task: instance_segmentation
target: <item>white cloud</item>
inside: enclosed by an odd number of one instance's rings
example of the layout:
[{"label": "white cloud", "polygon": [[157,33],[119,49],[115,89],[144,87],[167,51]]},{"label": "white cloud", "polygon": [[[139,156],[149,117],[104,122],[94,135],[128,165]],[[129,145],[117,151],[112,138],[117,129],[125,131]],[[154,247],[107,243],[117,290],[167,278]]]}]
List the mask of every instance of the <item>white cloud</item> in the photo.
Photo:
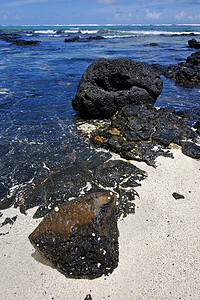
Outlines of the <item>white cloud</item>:
[{"label": "white cloud", "polygon": [[0,4],[0,6],[5,7],[11,7],[23,5],[37,3],[48,2],[48,0],[19,0],[17,1],[9,2],[2,4]]},{"label": "white cloud", "polygon": [[185,11],[183,10],[180,12],[176,15],[175,14],[175,19],[179,20],[184,18],[186,15]]},{"label": "white cloud", "polygon": [[145,12],[146,12],[146,16],[147,18],[156,20],[160,18],[161,14],[157,12],[150,12],[149,9],[146,9]]}]

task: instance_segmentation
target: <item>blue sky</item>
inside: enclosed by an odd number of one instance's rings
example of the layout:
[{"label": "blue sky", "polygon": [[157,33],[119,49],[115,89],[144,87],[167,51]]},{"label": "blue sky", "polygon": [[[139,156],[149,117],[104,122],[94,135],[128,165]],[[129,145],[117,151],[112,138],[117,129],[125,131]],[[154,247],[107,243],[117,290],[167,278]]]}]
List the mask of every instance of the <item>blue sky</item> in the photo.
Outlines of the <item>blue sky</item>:
[{"label": "blue sky", "polygon": [[200,0],[127,0],[0,0],[0,25],[24,25],[51,24],[106,24],[200,24]]}]

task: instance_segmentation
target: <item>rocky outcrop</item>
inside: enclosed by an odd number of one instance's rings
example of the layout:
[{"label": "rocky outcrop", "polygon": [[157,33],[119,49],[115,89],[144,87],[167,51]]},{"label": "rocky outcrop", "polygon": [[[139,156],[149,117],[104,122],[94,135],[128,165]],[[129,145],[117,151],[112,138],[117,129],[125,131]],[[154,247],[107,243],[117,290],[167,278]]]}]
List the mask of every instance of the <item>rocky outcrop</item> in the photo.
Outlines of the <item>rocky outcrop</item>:
[{"label": "rocky outcrop", "polygon": [[161,93],[163,85],[162,79],[149,67],[143,63],[124,58],[116,59],[109,59],[101,58],[94,61],[85,71],[79,83],[76,95],[72,102],[73,108],[83,116],[86,116],[90,118],[97,117],[104,117],[102,118],[110,117],[127,104],[154,104],[157,98]]},{"label": "rocky outcrop", "polygon": [[200,68],[200,51],[198,51],[196,52],[191,54],[186,60],[186,64],[190,64],[193,68],[198,67]]},{"label": "rocky outcrop", "polygon": [[67,38],[66,37],[65,42],[75,42],[81,39],[80,38],[79,36],[76,36],[71,38]]},{"label": "rocky outcrop", "polygon": [[188,41],[188,43],[189,47],[197,49],[200,49],[200,41],[199,43],[196,39],[192,39]]},{"label": "rocky outcrop", "polygon": [[[171,143],[184,147],[183,153],[198,159],[198,155],[199,147],[195,146],[195,142],[198,138],[198,134],[192,130],[185,120],[178,115],[175,110],[168,108],[163,108],[157,109],[152,106],[147,106],[143,105],[139,106],[133,105],[127,105],[116,115],[112,119],[111,124],[107,129],[95,132],[91,138],[93,143],[110,150],[118,154],[125,159],[131,159],[145,162],[150,165],[155,166],[155,158],[159,155],[169,155],[161,149],[169,147]],[[189,145],[182,142],[188,140],[193,140],[191,144],[194,149],[193,154],[186,150],[186,146]]]},{"label": "rocky outcrop", "polygon": [[1,33],[0,35],[0,39],[7,42],[20,46],[32,45],[36,45],[40,43],[40,41],[36,40],[24,40],[20,38],[17,34],[7,34]]},{"label": "rocky outcrop", "polygon": [[189,141],[183,141],[182,144],[182,150],[183,154],[184,154],[191,157],[196,159],[200,159],[200,145],[198,145]]},{"label": "rocky outcrop", "polygon": [[183,86],[191,86],[196,85],[200,83],[200,51],[191,54],[186,60],[186,62],[181,62],[180,64],[166,67],[157,65],[153,65],[154,69],[158,72],[163,75],[168,79],[173,80],[178,84],[182,85]]},{"label": "rocky outcrop", "polygon": [[112,273],[118,264],[118,238],[119,234],[117,226],[117,217],[116,198],[114,194],[109,191],[104,193],[94,193],[82,198],[78,198],[54,208],[54,211],[47,215],[29,237],[30,241],[39,252],[52,262],[55,267],[67,277],[92,279]]},{"label": "rocky outcrop", "polygon": [[118,199],[118,216],[123,215],[124,216],[135,211],[135,205],[134,200],[138,195],[134,187],[141,185],[141,181],[147,177],[147,174],[133,165],[132,163],[121,160],[112,160],[112,156],[109,152],[87,149],[77,154],[77,157],[74,163],[70,166],[62,169],[50,175],[39,184],[35,186],[33,191],[26,194],[24,192],[24,198],[23,203],[19,203],[20,211],[25,213],[27,209],[37,206],[39,206],[34,216],[34,218],[42,217],[49,213],[55,207],[67,202],[68,199],[97,192],[106,192],[108,189],[114,191]]},{"label": "rocky outcrop", "polygon": [[103,37],[98,35],[96,36],[92,36],[84,38],[80,38],[79,36],[72,37],[70,39],[70,37],[65,39],[65,42],[76,42],[78,41],[85,42],[93,40],[100,40],[105,38]]}]

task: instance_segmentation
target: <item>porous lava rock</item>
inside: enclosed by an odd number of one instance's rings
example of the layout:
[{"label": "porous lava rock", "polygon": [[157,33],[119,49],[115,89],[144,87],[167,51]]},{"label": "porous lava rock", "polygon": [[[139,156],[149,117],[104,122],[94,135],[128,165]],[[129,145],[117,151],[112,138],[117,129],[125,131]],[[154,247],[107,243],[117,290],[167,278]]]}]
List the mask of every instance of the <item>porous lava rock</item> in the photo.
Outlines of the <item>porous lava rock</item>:
[{"label": "porous lava rock", "polygon": [[184,118],[181,118],[181,114],[178,115],[174,109],[170,108],[163,108],[157,109],[150,105],[127,105],[116,115],[111,120],[111,125],[104,130],[94,132],[90,139],[93,143],[110,150],[118,154],[125,159],[144,161],[151,166],[155,166],[155,159],[160,155],[167,156],[171,154],[163,150],[168,147],[173,143],[183,147],[184,146],[184,154],[197,158],[199,154],[191,154],[191,151],[185,151],[188,144],[183,144],[183,141],[192,140],[193,150],[195,153],[199,150],[194,145],[198,138],[198,133],[191,129]]},{"label": "porous lava rock", "polygon": [[83,116],[91,118],[95,117],[98,118],[102,118],[110,117],[127,104],[154,104],[161,92],[163,87],[163,82],[159,75],[148,66],[143,63],[134,61],[126,58],[114,59],[109,59],[101,58],[96,60],[85,70],[79,83],[75,97],[72,101],[73,108]]},{"label": "porous lava rock", "polygon": [[105,192],[101,193],[93,193],[82,198],[78,198],[63,204],[55,209],[43,219],[36,229],[30,234],[29,238],[34,247],[43,255],[52,262],[55,267],[67,277],[78,278],[92,279],[112,273],[118,264],[118,257],[119,253],[118,238],[119,234],[117,224],[117,216],[116,197],[114,193],[110,192]]},{"label": "porous lava rock", "polygon": [[198,145],[192,142],[188,141],[183,141],[182,144],[182,150],[183,154],[184,154],[191,157],[196,159],[200,159],[200,145]]},{"label": "porous lava rock", "polygon": [[200,51],[198,51],[194,53],[187,57],[186,62],[182,62],[177,65],[173,65],[166,67],[158,65],[159,64],[152,65],[156,71],[158,71],[160,75],[164,75],[167,79],[173,80],[178,84],[184,86],[192,86],[196,85],[200,83]]}]

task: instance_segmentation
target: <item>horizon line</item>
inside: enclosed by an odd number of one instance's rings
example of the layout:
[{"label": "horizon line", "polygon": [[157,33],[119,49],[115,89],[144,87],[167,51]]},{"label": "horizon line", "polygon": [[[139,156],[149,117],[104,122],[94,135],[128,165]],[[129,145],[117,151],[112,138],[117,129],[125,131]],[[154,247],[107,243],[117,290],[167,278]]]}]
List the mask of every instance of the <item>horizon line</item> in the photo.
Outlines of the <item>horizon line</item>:
[{"label": "horizon line", "polygon": [[0,26],[5,26],[9,27],[16,26],[26,26],[24,27],[32,26],[30,27],[39,26],[59,26],[95,26],[93,27],[98,26],[200,26],[200,24],[179,24],[181,23],[177,24],[166,23],[160,24],[153,24],[149,23],[145,24],[93,24],[90,23],[86,24],[21,24],[16,25],[0,24]]}]

